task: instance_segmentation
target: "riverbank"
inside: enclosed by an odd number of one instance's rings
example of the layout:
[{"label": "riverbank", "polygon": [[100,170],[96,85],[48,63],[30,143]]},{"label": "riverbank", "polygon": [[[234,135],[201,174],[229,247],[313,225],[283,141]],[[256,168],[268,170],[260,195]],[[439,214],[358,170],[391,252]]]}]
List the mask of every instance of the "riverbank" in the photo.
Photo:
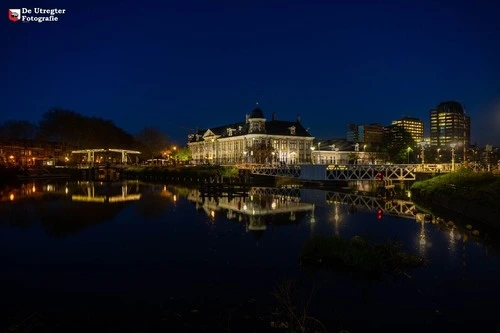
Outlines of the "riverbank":
[{"label": "riverbank", "polygon": [[415,202],[427,207],[436,206],[442,207],[457,213],[461,215],[487,224],[496,228],[500,228],[500,177],[491,173],[476,173],[466,170],[459,170],[459,171],[434,177],[424,181],[418,181],[413,184],[411,188],[412,198]]},{"label": "riverbank", "polygon": [[242,169],[232,166],[179,166],[175,167],[149,166],[144,166],[140,167],[129,167],[124,171],[123,178],[128,179],[140,180],[147,182],[163,182],[187,184],[199,184],[207,182],[214,182],[225,183],[232,182],[245,183],[255,185],[264,185],[275,186],[275,181],[274,177],[261,177],[251,174],[248,170]]}]

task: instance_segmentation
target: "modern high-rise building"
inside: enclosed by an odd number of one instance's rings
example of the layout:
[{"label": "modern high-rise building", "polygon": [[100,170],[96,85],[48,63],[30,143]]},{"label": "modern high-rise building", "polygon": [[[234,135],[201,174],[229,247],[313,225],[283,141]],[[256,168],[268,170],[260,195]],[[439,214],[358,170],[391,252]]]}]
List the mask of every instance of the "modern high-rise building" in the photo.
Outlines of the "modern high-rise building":
[{"label": "modern high-rise building", "polygon": [[424,122],[417,118],[416,118],[406,116],[400,119],[392,121],[392,125],[397,126],[410,133],[414,141],[418,143],[422,142],[424,138]]},{"label": "modern high-rise building", "polygon": [[470,117],[466,115],[463,107],[459,102],[453,101],[441,102],[435,109],[430,110],[430,131],[431,145],[437,147],[447,147],[453,143],[467,148],[470,144]]},{"label": "modern high-rise building", "polygon": [[383,126],[380,124],[365,124],[361,125],[355,124],[349,124],[347,134],[347,141],[356,143],[377,144],[382,143],[383,133]]}]

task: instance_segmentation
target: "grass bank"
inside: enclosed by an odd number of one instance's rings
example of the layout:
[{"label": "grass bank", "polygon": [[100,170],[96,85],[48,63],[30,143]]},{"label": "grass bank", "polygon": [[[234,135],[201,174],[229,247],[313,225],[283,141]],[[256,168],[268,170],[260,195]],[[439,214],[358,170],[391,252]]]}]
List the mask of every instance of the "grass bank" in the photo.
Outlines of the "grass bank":
[{"label": "grass bank", "polygon": [[500,213],[500,176],[489,173],[476,173],[466,169],[462,169],[456,172],[442,175],[423,181],[419,181],[414,183],[411,188],[412,197],[414,201],[424,206],[430,206],[435,205],[449,209],[462,215],[500,227],[500,223],[497,220]]},{"label": "grass bank", "polygon": [[477,173],[464,169],[462,169],[456,172],[445,174],[423,181],[419,181],[414,183],[411,188],[412,196],[416,197],[423,200],[431,200],[437,196],[450,196],[458,200],[466,200],[478,203],[486,207],[492,207],[500,204],[500,177],[489,173]]}]

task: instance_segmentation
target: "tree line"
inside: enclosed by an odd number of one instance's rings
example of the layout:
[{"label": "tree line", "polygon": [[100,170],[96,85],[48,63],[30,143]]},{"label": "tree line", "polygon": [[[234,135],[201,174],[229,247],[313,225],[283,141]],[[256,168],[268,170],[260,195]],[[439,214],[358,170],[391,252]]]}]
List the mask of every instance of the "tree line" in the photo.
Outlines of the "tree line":
[{"label": "tree line", "polygon": [[[7,120],[0,124],[0,141],[6,143],[17,143],[27,147],[33,142],[56,142],[62,144],[65,149],[81,149],[114,148],[136,150],[141,151],[143,159],[156,158],[161,158],[171,145],[167,135],[159,129],[152,127],[146,127],[134,135],[129,133],[116,125],[113,121],[97,117],[86,116],[73,111],[61,108],[52,108],[43,114],[39,122],[31,122],[27,120]],[[179,148],[172,153],[179,155],[179,159],[184,160],[187,148]]]}]

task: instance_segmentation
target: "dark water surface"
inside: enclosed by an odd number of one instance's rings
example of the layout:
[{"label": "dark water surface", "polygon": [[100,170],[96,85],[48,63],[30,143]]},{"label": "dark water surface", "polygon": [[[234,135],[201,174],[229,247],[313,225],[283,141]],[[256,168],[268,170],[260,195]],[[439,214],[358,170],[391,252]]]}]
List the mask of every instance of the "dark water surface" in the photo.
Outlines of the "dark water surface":
[{"label": "dark water surface", "polygon": [[[480,225],[472,225],[481,232],[478,238],[459,225],[451,227],[417,221],[412,203],[405,198],[381,203],[384,210],[383,218],[378,220],[374,195],[356,196],[338,192],[292,188],[285,189],[253,188],[247,198],[225,198],[201,200],[197,191],[179,187],[128,182],[112,184],[89,183],[31,184],[3,190],[0,211],[0,332],[286,332],[271,323],[283,319],[275,310],[278,304],[272,293],[285,280],[293,280],[299,301],[314,288],[318,289],[308,308],[309,314],[322,322],[330,333],[344,329],[350,332],[395,331],[498,331],[498,305],[500,293],[500,256],[494,237],[486,236]],[[429,261],[428,265],[397,276],[386,276],[380,281],[369,281],[346,273],[312,272],[301,268],[298,255],[303,243],[315,234],[336,235],[346,238],[360,235],[375,243],[390,239],[403,242],[405,251],[425,256]]]}]

